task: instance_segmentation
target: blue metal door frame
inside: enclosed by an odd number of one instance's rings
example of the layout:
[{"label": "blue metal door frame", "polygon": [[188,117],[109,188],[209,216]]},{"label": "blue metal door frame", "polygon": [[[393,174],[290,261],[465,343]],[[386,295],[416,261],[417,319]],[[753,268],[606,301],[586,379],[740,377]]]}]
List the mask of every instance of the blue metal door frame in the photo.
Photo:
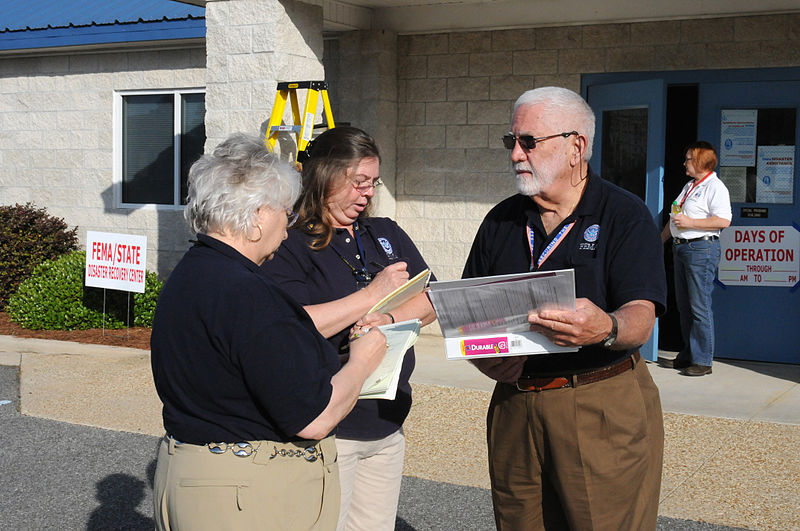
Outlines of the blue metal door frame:
[{"label": "blue metal door frame", "polygon": [[[652,80],[633,81],[595,85],[586,88],[584,95],[596,115],[596,131],[592,157],[590,163],[596,171],[600,170],[603,150],[602,142],[603,120],[604,111],[640,108],[646,108],[648,113],[646,165],[647,171],[645,191],[645,201],[658,226],[660,222],[660,212],[663,201],[663,194],[665,114],[666,98],[664,81],[658,79]],[[658,321],[656,321],[650,340],[639,350],[645,359],[656,361],[658,354]]]}]

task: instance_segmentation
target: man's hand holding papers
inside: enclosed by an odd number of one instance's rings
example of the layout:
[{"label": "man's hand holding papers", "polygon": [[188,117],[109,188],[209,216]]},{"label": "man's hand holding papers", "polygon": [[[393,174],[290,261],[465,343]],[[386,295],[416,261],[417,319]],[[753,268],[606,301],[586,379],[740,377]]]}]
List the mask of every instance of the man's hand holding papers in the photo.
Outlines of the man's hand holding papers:
[{"label": "man's hand holding papers", "polygon": [[[537,315],[547,311],[575,312],[574,270],[561,270],[475,278],[444,282],[432,282],[429,296],[437,314],[445,339],[445,346],[448,359],[467,359],[514,356],[572,351],[577,350],[573,345],[552,343],[547,336],[531,329],[529,315],[534,311]],[[513,364],[509,363],[502,366],[495,364],[481,364],[479,368],[500,372],[502,376],[515,371]]]}]

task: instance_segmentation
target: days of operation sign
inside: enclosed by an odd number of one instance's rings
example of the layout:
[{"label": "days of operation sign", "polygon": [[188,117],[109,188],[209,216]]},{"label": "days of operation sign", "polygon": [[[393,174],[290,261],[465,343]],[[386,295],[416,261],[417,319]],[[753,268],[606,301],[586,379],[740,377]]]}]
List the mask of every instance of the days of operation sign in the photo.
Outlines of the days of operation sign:
[{"label": "days of operation sign", "polygon": [[791,287],[798,283],[800,268],[800,233],[794,226],[731,226],[721,232],[720,241],[722,254],[718,274],[719,281],[726,286],[752,286]]},{"label": "days of operation sign", "polygon": [[86,260],[85,285],[88,286],[144,293],[145,289],[146,237],[123,234],[87,231],[86,244]]}]

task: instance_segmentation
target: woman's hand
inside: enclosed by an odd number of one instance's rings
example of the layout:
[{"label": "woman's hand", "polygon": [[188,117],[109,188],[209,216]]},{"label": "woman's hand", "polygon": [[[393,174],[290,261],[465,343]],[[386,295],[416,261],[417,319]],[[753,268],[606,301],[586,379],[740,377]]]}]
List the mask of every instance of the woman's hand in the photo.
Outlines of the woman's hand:
[{"label": "woman's hand", "polygon": [[347,364],[357,364],[363,367],[363,373],[365,377],[372,373],[378,366],[384,357],[388,346],[384,335],[378,328],[373,327],[365,334],[350,342],[350,355]]},{"label": "woman's hand", "polygon": [[692,223],[694,220],[684,214],[672,214],[672,220],[675,225],[678,229],[687,229],[692,228]]},{"label": "woman's hand", "polygon": [[350,343],[350,350],[349,359],[331,379],[333,390],[328,405],[313,421],[296,434],[305,439],[319,440],[327,436],[346,415],[351,411],[355,404],[364,382],[376,369],[385,356],[388,347],[384,334],[377,328],[372,328],[362,336]]},{"label": "woman's hand", "polygon": [[407,266],[406,262],[397,262],[387,266],[375,276],[368,286],[364,289],[369,291],[376,302],[407,282],[409,278],[409,274],[406,270]]},{"label": "woman's hand", "polygon": [[349,335],[349,340],[351,341],[364,335],[373,327],[389,324],[393,322],[389,314],[373,312],[364,316],[351,327]]},{"label": "woman's hand", "polygon": [[391,324],[394,322],[391,316],[387,313],[382,313],[374,312],[364,316],[356,322],[356,327],[370,327]]}]

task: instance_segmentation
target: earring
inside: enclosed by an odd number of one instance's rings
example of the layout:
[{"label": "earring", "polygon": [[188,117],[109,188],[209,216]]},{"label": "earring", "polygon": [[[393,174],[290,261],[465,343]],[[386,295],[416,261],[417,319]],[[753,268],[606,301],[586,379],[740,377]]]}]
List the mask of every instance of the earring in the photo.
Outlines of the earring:
[{"label": "earring", "polygon": [[251,238],[247,237],[247,240],[253,243],[259,242],[262,238],[263,237],[263,233],[262,229],[260,225],[255,225],[259,232],[259,234],[258,238],[254,239],[249,239]]}]

